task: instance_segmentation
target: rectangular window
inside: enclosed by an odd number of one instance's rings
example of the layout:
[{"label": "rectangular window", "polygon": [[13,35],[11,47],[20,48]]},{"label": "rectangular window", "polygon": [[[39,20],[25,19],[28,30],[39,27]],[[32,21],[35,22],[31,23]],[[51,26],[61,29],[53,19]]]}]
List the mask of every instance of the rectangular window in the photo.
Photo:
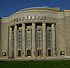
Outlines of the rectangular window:
[{"label": "rectangular window", "polygon": [[40,19],[41,20],[44,18],[41,16]]},{"label": "rectangular window", "polygon": [[41,48],[41,31],[37,31],[37,47],[40,48]]},{"label": "rectangular window", "polygon": [[31,48],[31,31],[27,31],[27,48]]},{"label": "rectangular window", "polygon": [[46,20],[46,16],[44,16],[44,20]]},{"label": "rectangular window", "polygon": [[14,21],[15,23],[15,18]]},{"label": "rectangular window", "polygon": [[14,50],[14,33],[12,33],[12,47]]},{"label": "rectangular window", "polygon": [[21,31],[19,31],[18,34],[18,48],[21,48]]},{"label": "rectangular window", "polygon": [[49,31],[51,30],[47,31],[47,38],[48,48],[51,48],[51,31]]}]

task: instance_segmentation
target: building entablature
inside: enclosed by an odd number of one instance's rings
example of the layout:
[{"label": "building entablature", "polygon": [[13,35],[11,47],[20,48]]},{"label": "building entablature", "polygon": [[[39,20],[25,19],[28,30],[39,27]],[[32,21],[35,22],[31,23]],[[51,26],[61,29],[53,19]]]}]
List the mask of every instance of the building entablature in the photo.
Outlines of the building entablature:
[{"label": "building entablature", "polygon": [[25,21],[21,21],[15,22],[10,24],[9,26],[21,24],[26,23],[24,24],[33,23],[43,23],[52,24],[52,23],[56,24],[56,21],[44,20],[27,20]]}]

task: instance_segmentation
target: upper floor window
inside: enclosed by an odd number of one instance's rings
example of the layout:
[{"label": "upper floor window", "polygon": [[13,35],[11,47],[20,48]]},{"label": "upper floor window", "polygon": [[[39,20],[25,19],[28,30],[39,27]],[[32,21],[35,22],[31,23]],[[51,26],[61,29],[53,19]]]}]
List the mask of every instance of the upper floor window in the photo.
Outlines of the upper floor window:
[{"label": "upper floor window", "polygon": [[46,16],[44,16],[44,20],[46,20]]},{"label": "upper floor window", "polygon": [[49,31],[51,30],[47,31],[47,38],[48,48],[51,48],[51,31]]},{"label": "upper floor window", "polygon": [[40,20],[44,19],[42,18],[44,17],[40,16]]},{"label": "upper floor window", "polygon": [[37,31],[37,47],[40,48],[41,48],[41,30]]},{"label": "upper floor window", "polygon": [[27,48],[31,48],[31,31],[27,31]]},{"label": "upper floor window", "polygon": [[16,21],[14,18],[14,23]]},{"label": "upper floor window", "polygon": [[14,50],[14,33],[12,33],[12,47]]},{"label": "upper floor window", "polygon": [[16,18],[16,21],[18,21],[18,18]]},{"label": "upper floor window", "polygon": [[21,31],[19,31],[18,34],[18,48],[21,48]]}]

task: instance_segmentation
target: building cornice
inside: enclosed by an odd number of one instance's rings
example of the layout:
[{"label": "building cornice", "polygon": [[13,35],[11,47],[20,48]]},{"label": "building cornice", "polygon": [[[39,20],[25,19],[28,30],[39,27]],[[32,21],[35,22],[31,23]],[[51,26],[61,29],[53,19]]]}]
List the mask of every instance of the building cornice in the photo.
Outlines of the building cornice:
[{"label": "building cornice", "polygon": [[[7,19],[17,14],[28,12],[45,12],[52,13],[59,14],[70,11],[70,10],[64,10],[63,12],[57,11],[55,11],[56,10],[60,9],[60,7],[51,8],[41,7],[35,7],[31,8],[28,8],[20,10],[17,12],[7,17],[0,17],[3,19]],[[52,11],[50,10],[54,10],[54,11]]]},{"label": "building cornice", "polygon": [[47,12],[59,14],[64,12],[56,12],[44,10],[29,10],[27,11],[17,12],[13,14],[8,17],[2,17],[2,19],[5,19],[10,18],[10,17],[20,13],[27,12]]},{"label": "building cornice", "polygon": [[43,7],[34,7],[32,8],[28,8],[20,10],[17,12],[7,17],[2,17],[2,19],[7,19],[17,14],[23,13],[26,12],[44,12],[57,13],[64,13],[59,11],[60,7],[51,8]]},{"label": "building cornice", "polygon": [[70,10],[65,10],[62,12],[66,12],[70,11]]}]

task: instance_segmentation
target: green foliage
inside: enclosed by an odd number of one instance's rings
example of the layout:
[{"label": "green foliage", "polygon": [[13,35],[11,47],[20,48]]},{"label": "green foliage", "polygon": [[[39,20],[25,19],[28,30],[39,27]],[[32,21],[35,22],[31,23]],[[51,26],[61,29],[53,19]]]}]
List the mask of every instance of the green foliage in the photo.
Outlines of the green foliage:
[{"label": "green foliage", "polygon": [[3,61],[5,62],[1,61],[0,62],[0,68],[70,68],[70,60],[61,60],[57,61]]}]

